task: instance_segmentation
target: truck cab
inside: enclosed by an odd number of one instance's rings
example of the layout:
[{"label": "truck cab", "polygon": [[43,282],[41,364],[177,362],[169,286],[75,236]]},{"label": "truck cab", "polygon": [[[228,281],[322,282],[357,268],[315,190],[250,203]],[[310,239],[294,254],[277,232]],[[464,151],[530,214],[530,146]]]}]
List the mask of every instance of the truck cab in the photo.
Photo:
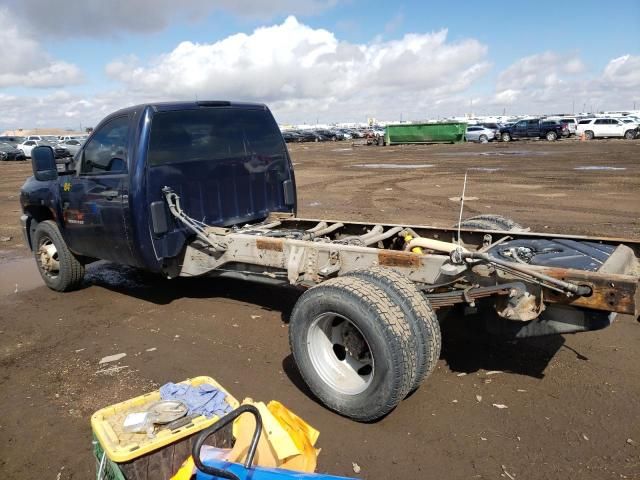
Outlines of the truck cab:
[{"label": "truck cab", "polygon": [[102,259],[169,274],[180,260],[189,232],[168,215],[161,188],[168,186],[181,194],[183,204],[200,222],[225,227],[266,218],[272,212],[295,212],[296,205],[294,177],[289,156],[277,124],[265,105],[224,102],[182,102],[138,105],[111,114],[98,125],[77,154],[69,171],[39,179],[37,175],[28,179],[21,191],[22,221],[28,245],[37,250],[34,234],[38,224],[47,220],[54,222],[71,253],[83,261]]}]

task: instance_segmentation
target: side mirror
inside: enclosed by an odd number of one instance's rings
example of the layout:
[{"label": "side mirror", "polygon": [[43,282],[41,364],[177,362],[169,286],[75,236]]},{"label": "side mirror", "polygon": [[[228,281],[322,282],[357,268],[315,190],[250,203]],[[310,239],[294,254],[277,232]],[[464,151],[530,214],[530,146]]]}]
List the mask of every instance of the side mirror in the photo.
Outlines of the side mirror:
[{"label": "side mirror", "polygon": [[32,149],[31,153],[33,174],[37,181],[48,181],[56,179],[58,175],[53,148],[49,146],[37,146]]}]

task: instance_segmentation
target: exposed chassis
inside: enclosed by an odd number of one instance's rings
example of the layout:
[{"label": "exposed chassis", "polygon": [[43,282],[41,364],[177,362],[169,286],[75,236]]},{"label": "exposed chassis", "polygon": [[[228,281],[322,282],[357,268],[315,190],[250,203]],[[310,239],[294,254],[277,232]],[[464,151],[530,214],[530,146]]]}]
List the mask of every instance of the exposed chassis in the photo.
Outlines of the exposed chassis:
[{"label": "exposed chassis", "polygon": [[[348,272],[378,266],[394,269],[413,281],[437,309],[459,303],[475,306],[477,302],[489,303],[501,318],[511,321],[529,321],[538,318],[549,306],[560,305],[575,307],[582,311],[608,312],[632,315],[637,318],[639,313],[640,242],[609,238],[590,238],[577,236],[540,234],[523,231],[512,232],[464,229],[446,229],[430,227],[304,219],[285,214],[272,213],[263,223],[233,228],[212,227],[191,218],[181,209],[179,196],[169,189],[164,189],[165,197],[172,215],[196,235],[196,239],[187,245],[179,276],[196,276],[211,274],[286,283],[307,288]],[[610,245],[612,252],[596,271],[540,266],[502,260],[488,255],[496,246],[508,241],[525,239],[538,240],[551,238]],[[573,331],[590,330],[588,326],[582,325]]]}]

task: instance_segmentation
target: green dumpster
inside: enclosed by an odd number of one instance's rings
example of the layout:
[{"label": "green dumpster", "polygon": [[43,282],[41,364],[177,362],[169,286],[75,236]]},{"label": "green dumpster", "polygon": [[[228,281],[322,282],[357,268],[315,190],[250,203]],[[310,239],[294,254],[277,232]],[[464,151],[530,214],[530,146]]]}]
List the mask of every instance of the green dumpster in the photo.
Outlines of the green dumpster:
[{"label": "green dumpster", "polygon": [[421,143],[460,143],[465,141],[467,123],[448,122],[446,123],[401,124],[395,125],[387,125],[385,129],[385,145]]}]

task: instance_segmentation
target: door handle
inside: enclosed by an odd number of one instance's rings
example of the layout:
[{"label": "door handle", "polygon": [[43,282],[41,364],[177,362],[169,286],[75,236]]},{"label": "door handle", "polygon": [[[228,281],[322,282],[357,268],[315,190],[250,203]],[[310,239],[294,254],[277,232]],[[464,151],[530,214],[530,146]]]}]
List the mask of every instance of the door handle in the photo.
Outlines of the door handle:
[{"label": "door handle", "polygon": [[101,192],[98,195],[105,198],[107,200],[112,200],[116,198],[119,194],[119,192],[115,190],[109,190]]}]

